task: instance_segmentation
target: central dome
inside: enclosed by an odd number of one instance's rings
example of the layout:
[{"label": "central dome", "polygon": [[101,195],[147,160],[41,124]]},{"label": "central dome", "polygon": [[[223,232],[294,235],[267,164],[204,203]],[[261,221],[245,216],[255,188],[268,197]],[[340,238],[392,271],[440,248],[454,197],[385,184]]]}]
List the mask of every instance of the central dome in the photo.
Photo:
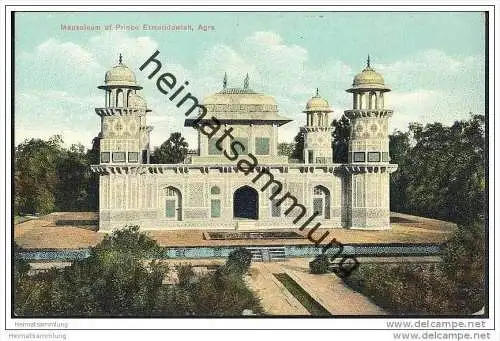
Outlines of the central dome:
[{"label": "central dome", "polygon": [[277,112],[277,105],[273,97],[252,90],[249,86],[249,77],[247,73],[245,78],[243,88],[237,87],[227,88],[227,75],[224,76],[223,89],[216,93],[204,98],[203,103],[208,111],[238,112],[242,113],[259,112]]}]

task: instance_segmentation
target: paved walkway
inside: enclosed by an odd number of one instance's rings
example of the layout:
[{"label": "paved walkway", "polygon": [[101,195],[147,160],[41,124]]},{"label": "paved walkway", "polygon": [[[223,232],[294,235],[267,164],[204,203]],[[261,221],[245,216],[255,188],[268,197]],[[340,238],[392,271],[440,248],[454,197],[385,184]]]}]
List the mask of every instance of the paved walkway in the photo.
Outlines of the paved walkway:
[{"label": "paved walkway", "polygon": [[284,262],[253,263],[251,269],[251,275],[248,281],[249,286],[261,297],[261,302],[265,311],[271,315],[310,315],[305,309],[288,291],[272,274],[276,273],[286,273],[292,278],[319,303],[333,315],[385,315],[384,311],[364,296],[350,289],[334,274],[315,275],[309,273],[308,266],[309,259],[290,259]]}]

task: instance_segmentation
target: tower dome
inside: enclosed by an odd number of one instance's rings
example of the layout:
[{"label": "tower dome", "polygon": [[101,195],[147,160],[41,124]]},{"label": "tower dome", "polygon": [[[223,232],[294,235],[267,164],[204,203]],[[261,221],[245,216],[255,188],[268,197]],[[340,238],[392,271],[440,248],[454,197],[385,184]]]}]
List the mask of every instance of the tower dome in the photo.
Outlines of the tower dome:
[{"label": "tower dome", "polygon": [[327,101],[319,95],[319,89],[316,89],[316,95],[314,96],[307,102],[305,110],[303,111],[304,113],[311,112],[332,112],[332,111]]},{"label": "tower dome", "polygon": [[122,55],[120,54],[119,60],[119,64],[115,66],[110,70],[106,72],[105,77],[105,85],[117,85],[121,86],[126,85],[132,85],[130,86],[136,85],[136,80],[135,75],[132,70],[129,69],[126,65],[122,63]]},{"label": "tower dome", "polygon": [[136,78],[134,73],[127,65],[123,64],[122,60],[122,56],[120,53],[119,58],[119,63],[112,68],[112,69],[107,71],[105,75],[105,84],[97,87],[101,89],[124,88],[130,88],[138,90],[143,88],[136,83]]},{"label": "tower dome", "polygon": [[122,64],[117,64],[119,65],[115,66],[110,70],[106,72],[105,79],[105,83],[108,85],[113,85],[114,82],[117,85],[135,85],[136,83],[135,75],[126,65]]},{"label": "tower dome", "polygon": [[359,73],[354,77],[351,89],[347,90],[348,92],[352,92],[357,89],[375,89],[385,91],[390,91],[390,89],[385,86],[385,82],[383,76],[372,68],[370,64],[370,57],[368,56],[367,60],[367,64],[365,68]]}]

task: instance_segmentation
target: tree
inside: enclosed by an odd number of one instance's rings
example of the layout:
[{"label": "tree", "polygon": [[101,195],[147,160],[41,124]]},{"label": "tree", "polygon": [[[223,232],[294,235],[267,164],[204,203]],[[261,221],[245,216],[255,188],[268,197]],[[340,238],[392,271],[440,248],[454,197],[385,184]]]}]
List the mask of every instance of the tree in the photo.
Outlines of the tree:
[{"label": "tree", "polygon": [[252,254],[251,251],[245,248],[238,248],[232,251],[228,256],[228,258],[226,262],[226,266],[230,271],[234,271],[238,274],[243,274],[247,272],[250,266],[252,258]]},{"label": "tree", "polygon": [[80,144],[77,145],[73,144],[69,150],[62,149],[56,162],[57,182],[55,190],[55,208],[59,211],[74,211],[87,210],[93,206],[89,204],[88,195],[89,184],[92,178],[92,174],[84,146]]},{"label": "tree", "polygon": [[242,276],[250,264],[246,252],[242,249],[232,255],[225,265],[214,272],[203,275],[196,274],[189,265],[177,267],[180,284],[168,284],[162,283],[169,269],[158,260],[164,258],[163,251],[154,240],[144,233],[140,232],[138,226],[127,226],[108,235],[90,251],[90,257],[75,261],[69,267],[62,269],[54,269],[32,276],[26,276],[27,268],[20,263],[16,266],[14,308],[16,316],[94,316],[98,317],[113,316],[239,316],[246,308],[258,313],[262,312],[259,300],[253,292],[248,289]]},{"label": "tree", "polygon": [[175,132],[159,147],[155,148],[151,156],[151,163],[178,163],[182,162],[185,158],[187,154],[188,150],[188,144],[179,132]]},{"label": "tree", "polygon": [[47,272],[36,277],[27,279],[18,287],[19,297],[14,298],[18,304],[16,314],[26,316],[38,315],[59,316],[123,316],[152,315],[158,308],[157,298],[162,296],[162,283],[166,269],[163,265],[154,260],[147,262],[143,261],[160,250],[157,243],[145,234],[139,232],[137,226],[131,226],[115,231],[106,237],[95,247],[91,249],[91,253],[88,258],[76,261],[69,267],[59,270],[54,268]]},{"label": "tree", "polygon": [[50,213],[55,207],[55,191],[57,183],[57,173],[56,166],[62,150],[62,141],[60,135],[52,136],[48,141],[37,139],[26,140],[15,148],[15,159],[14,163],[15,171],[15,211],[17,214],[36,213]]},{"label": "tree", "polygon": [[411,166],[411,160],[408,159],[411,150],[410,141],[410,133],[408,132],[394,131],[389,137],[389,144],[390,162],[393,163],[398,164],[398,170],[391,175],[390,180],[390,207],[391,211],[402,212],[408,212],[406,190],[408,186],[408,172],[412,171]]},{"label": "tree", "polygon": [[333,120],[331,126],[335,128],[332,134],[333,143],[332,141],[333,152],[333,156],[334,162],[339,163],[348,163],[348,143],[350,136],[351,125],[349,120],[344,114],[340,120]]},{"label": "tree", "polygon": [[305,136],[305,132],[302,128],[300,130],[294,138],[294,146],[293,151],[291,155],[291,159],[302,160],[304,159],[303,152],[304,152]]},{"label": "tree", "polygon": [[294,144],[290,143],[285,143],[283,142],[278,144],[278,155],[286,156],[290,158],[293,152],[294,146]]},{"label": "tree", "polygon": [[469,222],[484,218],[485,200],[485,147],[484,116],[474,115],[467,120],[456,121],[452,126],[445,126],[440,123],[429,124],[425,126],[415,123],[410,124],[408,133],[396,132],[390,136],[391,152],[391,162],[400,164],[398,171],[392,175],[391,202],[391,208],[414,214],[437,218],[465,224]]},{"label": "tree", "polygon": [[411,263],[389,264],[362,264],[357,270],[344,280],[348,285],[374,300],[378,305],[394,314],[467,315],[478,311],[485,306],[486,283],[485,278],[485,239],[484,220],[465,225],[459,225],[455,234],[445,245],[442,257],[444,262],[433,264],[419,264]]},{"label": "tree", "polygon": [[315,257],[309,264],[310,273],[315,274],[324,274],[329,272],[330,270],[330,265],[329,256],[325,254],[320,254]]},{"label": "tree", "polygon": [[98,175],[92,172],[89,165],[99,163],[99,136],[93,140],[93,148],[87,151],[82,144],[74,144],[69,149],[62,146],[63,142],[60,136],[56,135],[47,140],[35,139],[27,140],[17,146],[15,151],[14,174],[14,205],[16,214],[38,213],[45,214],[55,210],[62,211],[85,211],[98,209]]}]

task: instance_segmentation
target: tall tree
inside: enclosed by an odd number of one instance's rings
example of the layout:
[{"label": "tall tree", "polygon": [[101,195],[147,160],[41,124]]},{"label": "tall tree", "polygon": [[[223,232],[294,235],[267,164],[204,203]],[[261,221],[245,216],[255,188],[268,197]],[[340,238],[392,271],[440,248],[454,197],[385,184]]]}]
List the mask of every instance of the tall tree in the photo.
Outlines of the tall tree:
[{"label": "tall tree", "polygon": [[398,165],[398,170],[390,175],[390,207],[391,211],[404,212],[408,211],[406,204],[407,202],[406,189],[408,185],[408,172],[411,171],[411,164],[408,159],[411,150],[410,141],[410,133],[407,132],[396,131],[389,136],[389,144],[390,162]]},{"label": "tall tree", "polygon": [[57,181],[57,163],[62,151],[62,141],[61,136],[57,135],[52,137],[47,141],[39,139],[34,139],[26,140],[16,147],[14,164],[15,168],[15,210],[16,214],[37,213],[50,213],[55,207],[55,196]]},{"label": "tall tree", "polygon": [[305,132],[302,128],[300,130],[294,138],[294,147],[291,156],[292,159],[300,160],[304,160],[303,154],[304,150],[305,138]]},{"label": "tall tree", "polygon": [[351,125],[349,120],[344,114],[340,120],[332,120],[332,126],[334,129],[332,136],[333,158],[335,163],[348,163],[348,142],[350,137],[350,133]]},{"label": "tall tree", "polygon": [[160,147],[155,148],[151,156],[151,163],[178,163],[182,162],[185,158],[187,154],[188,150],[188,144],[180,132],[173,132],[170,136]]},{"label": "tall tree", "polygon": [[93,205],[89,205],[88,198],[88,189],[92,174],[89,161],[87,157],[85,147],[80,144],[74,145],[68,150],[62,150],[60,156],[57,161],[57,182],[55,196],[56,209],[60,211],[79,211],[88,209]]},{"label": "tall tree", "polygon": [[420,124],[410,124],[409,131],[410,142],[404,135],[398,133],[390,139],[395,148],[391,155],[394,163],[400,163],[399,175],[393,177],[394,184],[399,193],[393,197],[391,207],[394,207],[394,200],[399,200],[399,209],[415,214],[449,220],[460,223],[467,223],[484,217],[485,199],[485,147],[484,116],[475,115],[466,120],[457,121],[449,127],[439,123],[428,124],[424,126]]}]

